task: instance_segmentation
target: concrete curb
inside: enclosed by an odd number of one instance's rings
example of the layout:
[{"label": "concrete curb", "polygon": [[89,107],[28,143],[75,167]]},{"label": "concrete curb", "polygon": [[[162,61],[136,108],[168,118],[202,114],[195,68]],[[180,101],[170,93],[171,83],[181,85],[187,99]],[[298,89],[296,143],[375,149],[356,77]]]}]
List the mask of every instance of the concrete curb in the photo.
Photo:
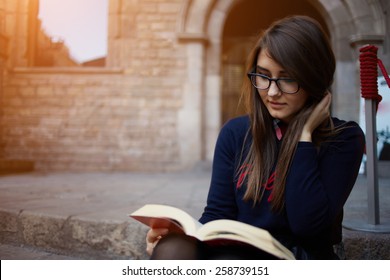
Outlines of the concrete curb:
[{"label": "concrete curb", "polygon": [[100,222],[75,219],[71,217],[66,218],[41,215],[26,212],[14,213],[0,210],[0,243],[9,244],[22,244],[66,255],[77,256],[83,259],[146,259],[144,239],[140,236],[145,236],[147,228],[137,222],[133,221],[119,223],[111,222]]},{"label": "concrete curb", "polygon": [[368,232],[356,231],[352,231],[343,229],[343,237],[344,245],[346,253],[346,258],[350,260],[390,260],[390,234],[372,233]]},{"label": "concrete curb", "polygon": [[[110,222],[100,222],[76,219],[69,217],[66,219],[59,217],[40,215],[26,212],[14,213],[0,210],[0,243],[24,245],[82,259],[149,259],[145,252],[145,245],[144,240],[147,228],[135,221],[124,222],[120,223]],[[352,260],[369,260],[390,259],[390,235],[356,231],[352,231],[344,229],[344,244],[346,251],[346,258]]]}]

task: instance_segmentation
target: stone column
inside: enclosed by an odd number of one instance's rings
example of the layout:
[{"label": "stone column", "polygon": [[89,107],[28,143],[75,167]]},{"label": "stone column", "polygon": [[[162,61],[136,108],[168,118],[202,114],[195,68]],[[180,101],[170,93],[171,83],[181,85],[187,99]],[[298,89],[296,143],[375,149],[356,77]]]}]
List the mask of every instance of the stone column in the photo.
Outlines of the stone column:
[{"label": "stone column", "polygon": [[202,126],[202,105],[204,86],[204,66],[205,46],[206,40],[202,34],[181,34],[179,37],[179,42],[186,43],[187,55],[187,61],[186,78],[183,82],[183,95],[182,93],[183,103],[181,108],[178,112],[178,119],[177,126],[180,149],[180,157],[181,165],[185,168],[191,168],[197,163],[202,160],[202,142],[203,137]]},{"label": "stone column", "polygon": [[204,144],[203,159],[210,164],[213,160],[215,144],[221,127],[221,90],[221,76],[215,73],[211,73],[206,76],[206,88],[204,105],[205,107],[204,114],[206,119],[204,125]]}]

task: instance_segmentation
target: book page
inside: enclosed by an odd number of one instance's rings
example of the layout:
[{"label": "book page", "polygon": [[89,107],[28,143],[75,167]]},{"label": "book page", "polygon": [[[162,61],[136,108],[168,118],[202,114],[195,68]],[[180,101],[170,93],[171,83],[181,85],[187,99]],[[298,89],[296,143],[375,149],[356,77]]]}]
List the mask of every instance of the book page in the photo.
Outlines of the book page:
[{"label": "book page", "polygon": [[264,251],[284,259],[295,259],[292,253],[278,241],[267,231],[263,229],[255,227],[251,225],[232,220],[216,220],[206,224],[200,229],[199,229],[197,234],[199,239],[207,241],[207,240],[220,239],[226,239],[238,241],[250,244]]},{"label": "book page", "polygon": [[153,204],[148,204],[130,214],[131,217],[153,228],[167,228],[174,229],[180,227],[183,231],[189,235],[194,235],[197,229],[202,226],[199,222],[184,211],[174,207],[165,205]]}]

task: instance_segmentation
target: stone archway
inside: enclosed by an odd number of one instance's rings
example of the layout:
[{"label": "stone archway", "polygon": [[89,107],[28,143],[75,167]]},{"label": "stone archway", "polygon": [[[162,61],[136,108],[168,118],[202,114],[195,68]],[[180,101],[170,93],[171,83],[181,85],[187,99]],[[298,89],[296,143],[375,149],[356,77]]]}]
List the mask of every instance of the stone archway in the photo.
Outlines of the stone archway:
[{"label": "stone archway", "polygon": [[[212,160],[214,146],[221,124],[221,107],[220,102],[222,94],[221,77],[221,71],[223,32],[226,21],[234,6],[246,0],[226,0],[222,1],[212,0],[197,1],[193,0],[185,0],[177,28],[178,40],[187,45],[187,61],[189,65],[196,66],[191,68],[184,86],[185,90],[184,105],[179,117],[184,122],[179,126],[179,134],[187,141],[182,150],[183,153],[189,152],[189,157],[201,160]],[[384,16],[381,9],[380,0],[369,1],[365,0],[348,1],[334,0],[307,0],[307,3],[313,6],[323,18],[330,32],[337,61],[337,66],[333,88],[334,96],[332,109],[335,115],[347,119],[357,120],[359,112],[359,84],[357,78],[357,57],[356,47],[366,43],[380,44],[384,38],[385,27]],[[188,127],[187,119],[184,120],[181,116],[190,116],[194,117],[191,125],[197,136],[189,139],[185,131]],[[356,49],[351,49],[351,43]],[[189,150],[191,146],[197,149]],[[196,141],[200,142],[197,146]]]}]

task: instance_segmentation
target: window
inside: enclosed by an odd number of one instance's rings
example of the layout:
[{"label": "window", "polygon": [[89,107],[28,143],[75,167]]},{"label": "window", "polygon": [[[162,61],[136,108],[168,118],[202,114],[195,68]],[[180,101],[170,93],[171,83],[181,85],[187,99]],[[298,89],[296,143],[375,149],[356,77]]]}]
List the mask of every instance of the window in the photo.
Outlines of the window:
[{"label": "window", "polygon": [[108,0],[40,0],[38,15],[36,19],[38,23],[34,33],[35,39],[33,43],[34,53],[33,66],[105,66],[105,58],[107,54],[108,4]]}]

